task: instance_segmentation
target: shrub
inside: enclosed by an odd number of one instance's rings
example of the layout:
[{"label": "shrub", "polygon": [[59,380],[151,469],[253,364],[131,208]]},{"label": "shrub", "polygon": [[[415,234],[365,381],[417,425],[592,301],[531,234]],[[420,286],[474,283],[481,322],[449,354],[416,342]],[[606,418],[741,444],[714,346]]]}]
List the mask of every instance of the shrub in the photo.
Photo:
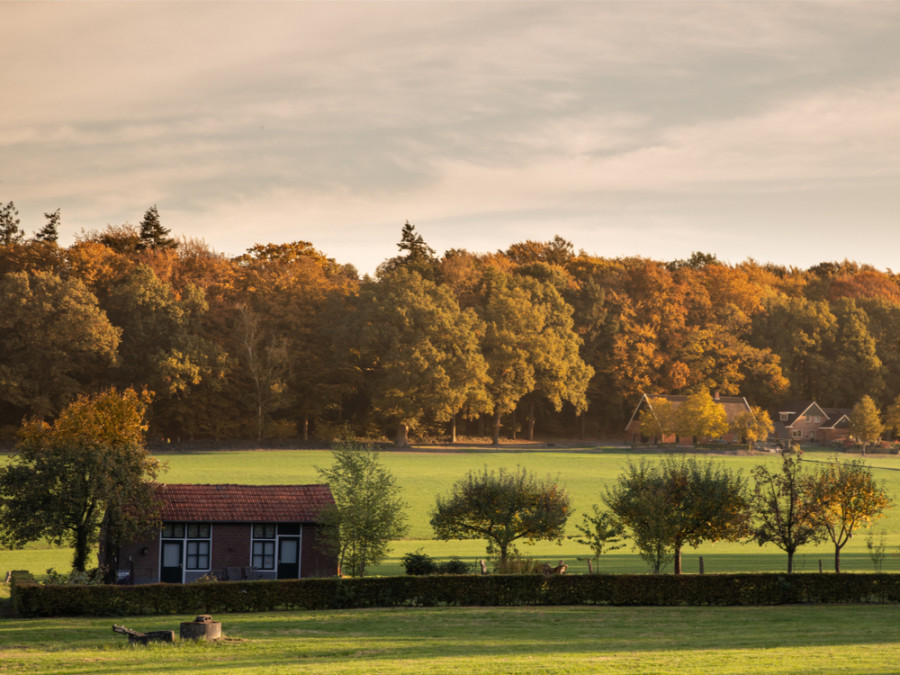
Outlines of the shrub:
[{"label": "shrub", "polygon": [[471,573],[471,566],[463,561],[459,558],[454,556],[448,560],[437,564],[437,573],[440,574],[463,575]]},{"label": "shrub", "polygon": [[407,575],[413,575],[417,576],[434,574],[438,572],[438,566],[431,557],[424,553],[421,548],[403,556],[402,561]]}]

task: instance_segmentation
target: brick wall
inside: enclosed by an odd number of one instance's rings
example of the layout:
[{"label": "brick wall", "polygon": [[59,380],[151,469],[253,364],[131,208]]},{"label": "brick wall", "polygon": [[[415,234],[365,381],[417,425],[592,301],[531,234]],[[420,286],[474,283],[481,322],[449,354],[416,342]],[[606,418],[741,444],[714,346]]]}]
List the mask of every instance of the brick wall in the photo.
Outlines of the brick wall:
[{"label": "brick wall", "polygon": [[301,577],[310,577],[333,576],[337,575],[337,555],[330,555],[319,550],[318,527],[311,524],[304,524],[302,528]]},{"label": "brick wall", "polygon": [[251,566],[251,524],[240,524],[214,524],[212,530],[212,565],[214,569],[232,566]]}]

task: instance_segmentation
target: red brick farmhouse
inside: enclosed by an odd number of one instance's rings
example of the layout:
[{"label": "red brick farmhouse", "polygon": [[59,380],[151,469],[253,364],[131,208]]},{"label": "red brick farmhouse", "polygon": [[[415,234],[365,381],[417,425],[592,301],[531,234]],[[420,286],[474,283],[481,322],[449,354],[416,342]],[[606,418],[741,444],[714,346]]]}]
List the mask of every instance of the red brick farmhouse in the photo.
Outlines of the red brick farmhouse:
[{"label": "red brick farmhouse", "polygon": [[119,553],[119,578],[137,583],[188,583],[210,574],[220,579],[294,579],[302,577],[332,576],[337,574],[337,558],[318,549],[318,528],[323,510],[335,503],[328,485],[240,485],[160,484],[157,493],[162,502],[161,513],[162,528],[143,539],[121,546]]}]

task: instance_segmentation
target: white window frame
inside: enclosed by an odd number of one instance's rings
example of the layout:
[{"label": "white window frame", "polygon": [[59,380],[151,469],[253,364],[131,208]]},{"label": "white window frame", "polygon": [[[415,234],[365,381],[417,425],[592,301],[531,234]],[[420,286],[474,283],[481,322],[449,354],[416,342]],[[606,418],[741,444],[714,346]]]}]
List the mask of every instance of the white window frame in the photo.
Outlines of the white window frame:
[{"label": "white window frame", "polygon": [[[251,556],[250,565],[256,569],[262,571],[277,571],[277,525],[273,523],[253,523],[251,530]],[[257,557],[261,558],[263,563],[268,559],[272,561],[270,566],[255,564]],[[271,545],[271,553],[265,552],[269,545]],[[271,527],[271,536],[265,531]],[[262,536],[258,536],[259,529],[262,529]],[[261,550],[257,554],[257,544]]]},{"label": "white window frame", "polygon": [[[207,572],[211,570],[211,560],[213,528],[211,523],[165,522],[160,532],[161,546],[163,541],[182,541],[182,567],[185,572]],[[181,527],[181,536],[165,536],[165,530],[169,527]],[[195,564],[199,563],[201,559],[205,558],[206,566],[191,567],[188,562],[192,557],[196,559]],[[190,553],[193,547],[194,552]],[[205,548],[205,552],[201,551]]]}]

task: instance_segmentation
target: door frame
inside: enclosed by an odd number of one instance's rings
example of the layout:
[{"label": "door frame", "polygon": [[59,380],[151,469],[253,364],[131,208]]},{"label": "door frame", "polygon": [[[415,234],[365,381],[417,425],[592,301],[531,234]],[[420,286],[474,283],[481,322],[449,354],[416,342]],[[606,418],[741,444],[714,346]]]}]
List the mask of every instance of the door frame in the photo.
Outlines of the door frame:
[{"label": "door frame", "polygon": [[[184,539],[165,539],[161,540],[160,553],[160,560],[159,577],[161,583],[184,583],[184,565],[185,543]],[[165,555],[165,547],[170,545],[179,547],[179,563],[178,567],[179,573],[179,577],[178,581],[166,580],[163,579],[165,569],[174,570],[174,567],[164,567]]]}]

